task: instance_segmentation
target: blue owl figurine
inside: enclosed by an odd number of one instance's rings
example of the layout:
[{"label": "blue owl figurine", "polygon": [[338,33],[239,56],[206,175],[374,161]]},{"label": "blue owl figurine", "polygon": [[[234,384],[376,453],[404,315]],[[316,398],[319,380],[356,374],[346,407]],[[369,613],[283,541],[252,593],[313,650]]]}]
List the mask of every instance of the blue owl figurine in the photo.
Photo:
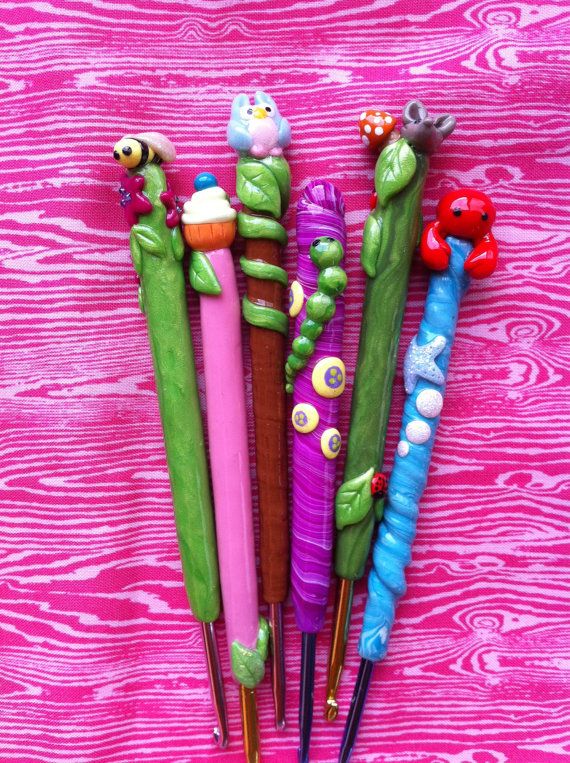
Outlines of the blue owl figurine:
[{"label": "blue owl figurine", "polygon": [[291,130],[288,120],[282,117],[275,102],[272,97],[262,91],[255,91],[253,106],[248,96],[242,93],[235,97],[232,104],[231,119],[228,125],[227,133],[229,145],[240,153],[246,153],[256,158],[261,159],[271,156],[281,156],[285,147],[289,146],[291,139]]}]

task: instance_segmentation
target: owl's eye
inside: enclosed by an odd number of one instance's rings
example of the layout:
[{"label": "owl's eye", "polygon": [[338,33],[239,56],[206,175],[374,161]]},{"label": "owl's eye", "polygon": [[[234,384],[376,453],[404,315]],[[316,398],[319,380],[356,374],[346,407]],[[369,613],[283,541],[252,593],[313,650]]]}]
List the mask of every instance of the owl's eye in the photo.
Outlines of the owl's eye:
[{"label": "owl's eye", "polygon": [[245,106],[240,109],[240,117],[244,120],[250,120],[253,116],[253,107],[251,106]]},{"label": "owl's eye", "polygon": [[269,114],[271,114],[273,111],[272,107],[270,106],[265,106],[265,111]]}]

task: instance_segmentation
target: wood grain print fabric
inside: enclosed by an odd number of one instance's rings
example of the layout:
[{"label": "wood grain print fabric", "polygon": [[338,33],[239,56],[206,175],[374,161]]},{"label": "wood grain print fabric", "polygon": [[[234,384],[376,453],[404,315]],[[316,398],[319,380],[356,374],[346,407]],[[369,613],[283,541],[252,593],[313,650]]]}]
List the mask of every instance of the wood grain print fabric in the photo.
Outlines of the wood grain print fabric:
[{"label": "wood grain print fabric", "polygon": [[[359,139],[357,121],[362,110],[374,106],[399,116],[407,99],[419,97],[434,114],[456,114],[458,127],[433,160],[426,187],[424,217],[432,220],[439,196],[461,184],[476,187],[495,199],[501,260],[494,277],[472,285],[461,311],[445,403],[421,511],[407,593],[398,609],[389,655],[376,672],[354,759],[358,763],[557,763],[570,760],[569,327],[569,12],[565,0],[545,2],[484,0],[412,1],[140,0],[0,0],[0,425],[0,760],[36,763],[242,761],[237,685],[232,684],[222,629],[218,628],[227,687],[232,743],[225,752],[211,744],[213,721],[198,625],[189,611],[183,586],[145,322],[138,308],[136,279],[128,253],[128,230],[118,203],[118,177],[111,146],[127,131],[158,128],[173,140],[180,156],[166,172],[181,199],[189,198],[196,173],[211,170],[224,188],[235,189],[235,155],[225,142],[232,96],[260,89],[270,92],[291,124],[292,203],[285,222],[291,238],[284,259],[290,276],[295,273],[294,209],[305,182],[322,176],[334,182],[345,196],[348,228],[346,318],[343,353],[350,383],[342,402],[340,430],[346,436],[364,283],[358,255],[376,161]],[[341,691],[339,722],[330,726],[322,716],[329,631],[318,642],[312,759],[335,762],[358,662],[356,646],[366,592],[363,580],[356,587],[353,627]],[[288,730],[274,731],[269,675],[257,691],[264,761],[296,761],[300,641],[289,602],[286,608]],[[402,358],[420,318],[428,275],[418,263],[413,269],[387,446],[389,472],[403,404]],[[189,307],[203,387],[197,296],[192,294]],[[251,395],[248,344],[244,326],[247,391]],[[254,477],[253,424],[250,420],[251,470]]]}]

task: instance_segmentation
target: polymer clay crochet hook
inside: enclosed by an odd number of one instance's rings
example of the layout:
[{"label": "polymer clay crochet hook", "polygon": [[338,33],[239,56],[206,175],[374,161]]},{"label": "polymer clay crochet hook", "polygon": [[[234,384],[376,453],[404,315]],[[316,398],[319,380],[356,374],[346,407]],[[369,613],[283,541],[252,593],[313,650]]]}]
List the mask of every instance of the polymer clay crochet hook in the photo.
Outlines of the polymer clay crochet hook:
[{"label": "polymer clay crochet hook", "polygon": [[256,575],[243,361],[240,324],[241,318],[235,271],[230,247],[236,233],[236,212],[230,205],[227,195],[211,173],[202,173],[195,180],[195,192],[185,205],[182,220],[185,240],[192,248],[190,267],[190,283],[200,294],[200,314],[204,359],[207,419],[223,607],[233,675],[239,684],[245,752],[248,761],[259,760],[259,742],[255,693],[255,688],[263,676],[269,635],[266,621],[258,615],[257,579]]},{"label": "polymer clay crochet hook", "polygon": [[285,369],[288,389],[293,393],[292,423],[294,428],[292,470],[293,477],[291,579],[292,598],[297,625],[302,634],[302,659],[299,714],[300,736],[299,760],[303,763],[309,760],[309,747],[312,724],[315,657],[317,633],[323,628],[329,591],[333,544],[336,459],[341,449],[341,437],[338,428],[339,402],[345,387],[345,367],[341,358],[344,317],[344,302],[342,296],[348,280],[342,266],[346,242],[346,228],[344,220],[344,202],[341,194],[331,182],[317,180],[308,184],[298,203],[296,224],[298,251],[297,279],[291,284],[290,315],[296,318],[295,335]]},{"label": "polymer clay crochet hook", "polygon": [[366,221],[361,252],[361,261],[367,280],[356,370],[354,383],[344,479],[336,498],[337,543],[335,553],[335,572],[339,578],[328,671],[326,717],[333,721],[339,712],[336,696],[342,671],[349,628],[354,582],[363,576],[375,522],[381,518],[387,478],[381,473],[394,374],[412,256],[417,244],[421,221],[421,201],[430,155],[438,149],[445,137],[453,131],[456,121],[448,114],[433,120],[420,101],[411,101],[404,108],[401,133],[393,132],[394,118],[384,112],[369,110],[362,113],[360,120],[361,137],[365,144],[382,149],[376,165],[374,207]]},{"label": "polymer clay crochet hook", "polygon": [[397,602],[406,591],[405,570],[411,559],[411,547],[415,535],[420,500],[426,485],[430,461],[441,410],[451,350],[456,328],[460,304],[471,278],[485,278],[494,271],[497,260],[497,246],[490,230],[496,214],[491,200],[478,190],[460,189],[444,196],[438,206],[436,221],[428,225],[423,233],[420,250],[424,263],[435,271],[430,278],[424,313],[418,333],[409,346],[404,363],[406,397],[398,447],[388,489],[386,506],[373,551],[373,567],[368,578],[368,597],[359,644],[361,663],[345,728],[339,762],[349,761],[356,738],[374,665],[386,655]]},{"label": "polymer clay crochet hook", "polygon": [[186,590],[194,616],[201,622],[211,691],[217,719],[214,735],[220,746],[225,747],[229,741],[223,682],[213,623],[219,616],[220,594],[214,523],[192,344],[188,320],[183,261],[184,247],[179,227],[180,216],[177,202],[161,167],[161,163],[175,160],[175,149],[171,142],[160,133],[150,132],[124,137],[114,146],[113,157],[126,171],[121,180],[121,204],[131,227],[130,246],[133,264],[140,280],[139,305],[146,317],[154,368],[178,538]]},{"label": "polymer clay crochet hook", "polygon": [[290,192],[290,171],[282,152],[290,143],[291,132],[288,121],[282,117],[274,100],[266,93],[257,91],[252,105],[247,94],[239,94],[233,101],[227,132],[229,145],[240,154],[236,170],[236,192],[244,207],[238,215],[238,231],[245,240],[245,256],[239,260],[247,282],[247,294],[243,301],[243,316],[250,326],[249,337],[251,355],[257,479],[259,499],[260,533],[260,561],[263,599],[269,606],[272,640],[271,663],[276,728],[285,728],[285,667],[282,608],[288,592],[289,546],[287,476],[287,423],[283,365],[288,326],[287,315],[282,311],[283,289],[288,285],[287,273],[281,266],[281,249],[287,244],[287,233],[278,220],[287,210]]}]

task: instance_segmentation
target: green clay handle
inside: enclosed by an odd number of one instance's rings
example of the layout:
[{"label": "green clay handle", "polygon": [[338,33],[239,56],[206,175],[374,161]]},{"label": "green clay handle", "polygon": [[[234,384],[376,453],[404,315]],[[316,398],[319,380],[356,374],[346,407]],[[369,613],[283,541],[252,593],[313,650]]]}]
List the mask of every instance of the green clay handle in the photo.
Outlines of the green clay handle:
[{"label": "green clay handle", "polygon": [[[179,216],[176,200],[157,161],[150,161],[133,169],[122,178],[122,205],[131,224],[131,252],[134,265],[140,279],[139,301],[141,308],[146,315],[175,514],[176,527],[186,590],[195,617],[202,622],[212,622],[218,618],[220,606],[219,579],[213,514],[192,343],[188,319],[185,283],[182,260],[184,249],[179,228]],[[132,138],[127,144],[131,151],[126,161],[138,150]],[[149,150],[167,151],[169,147],[156,142]],[[120,152],[122,143],[115,146]]]},{"label": "green clay handle", "polygon": [[415,171],[408,184],[388,201],[385,208],[378,207],[371,217],[378,216],[382,235],[374,252],[375,276],[367,280],[363,317],[353,394],[344,481],[339,490],[336,501],[337,543],[335,555],[335,571],[338,576],[355,581],[363,575],[376,520],[381,514],[381,501],[374,506],[372,483],[375,473],[382,468],[385,438],[389,415],[400,333],[406,301],[409,273],[419,231],[422,192],[428,166],[427,156],[417,152]]}]

